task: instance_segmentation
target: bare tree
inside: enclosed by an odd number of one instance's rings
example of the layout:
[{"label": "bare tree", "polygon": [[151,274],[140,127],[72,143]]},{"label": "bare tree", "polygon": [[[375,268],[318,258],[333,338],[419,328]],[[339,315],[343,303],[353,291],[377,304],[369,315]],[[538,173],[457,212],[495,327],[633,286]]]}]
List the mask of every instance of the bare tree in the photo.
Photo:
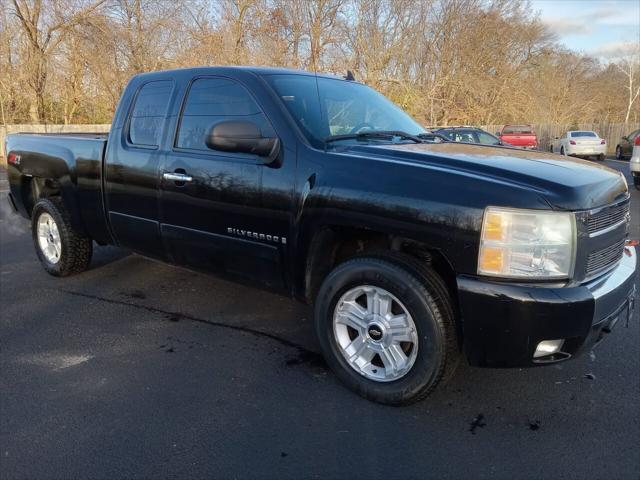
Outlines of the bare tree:
[{"label": "bare tree", "polygon": [[46,121],[45,100],[45,94],[48,76],[48,66],[51,57],[60,44],[72,29],[83,22],[103,4],[105,0],[100,0],[89,3],[85,3],[41,0],[12,0],[15,14],[20,21],[26,39],[27,53],[28,83],[32,90],[35,98],[35,110],[31,110],[33,120]]},{"label": "bare tree", "polygon": [[461,123],[543,122],[574,123],[600,121],[627,122],[637,119],[640,88],[638,53],[605,62],[561,48],[532,11],[529,0],[214,0],[12,0],[0,3],[0,121],[6,122],[109,122],[129,77],[140,72],[187,66],[225,64],[274,65],[337,73],[353,70],[357,79],[378,89],[426,125]]},{"label": "bare tree", "polygon": [[627,92],[627,101],[626,112],[624,120],[627,124],[634,105],[640,94],[640,44],[636,43],[629,43],[625,48],[618,53],[614,62],[615,67],[624,75],[625,83],[624,87]]}]

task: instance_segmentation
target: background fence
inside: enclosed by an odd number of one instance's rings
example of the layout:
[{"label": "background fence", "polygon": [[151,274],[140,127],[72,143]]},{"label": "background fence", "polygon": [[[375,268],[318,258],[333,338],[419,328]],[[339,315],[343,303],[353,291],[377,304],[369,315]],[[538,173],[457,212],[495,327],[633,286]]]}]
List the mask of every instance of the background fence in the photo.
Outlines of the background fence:
[{"label": "background fence", "polygon": [[[593,130],[606,140],[609,154],[613,154],[620,138],[640,128],[640,123],[611,123],[604,122],[593,124],[566,125],[552,124],[543,124],[533,125],[538,136],[538,144],[540,150],[548,151],[552,141],[556,136],[560,136],[568,130]],[[72,125],[43,125],[19,124],[15,125],[0,126],[0,163],[5,163],[4,141],[7,134],[20,132],[53,133],[96,132],[98,133],[109,132],[110,124]],[[491,133],[501,130],[504,125],[483,125],[482,128]]]}]

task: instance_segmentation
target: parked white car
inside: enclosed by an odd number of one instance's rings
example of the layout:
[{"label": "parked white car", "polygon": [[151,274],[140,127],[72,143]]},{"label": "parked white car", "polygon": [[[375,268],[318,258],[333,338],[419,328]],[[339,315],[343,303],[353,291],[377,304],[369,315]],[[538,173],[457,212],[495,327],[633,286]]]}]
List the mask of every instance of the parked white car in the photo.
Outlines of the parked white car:
[{"label": "parked white car", "polygon": [[592,131],[568,131],[561,137],[556,137],[552,143],[549,151],[567,156],[586,157],[590,157],[594,156],[601,161],[605,159],[607,148],[606,141],[598,136],[598,134]]},{"label": "parked white car", "polygon": [[634,184],[636,189],[640,190],[640,135],[636,136],[630,161],[630,168],[631,174],[633,178]]}]

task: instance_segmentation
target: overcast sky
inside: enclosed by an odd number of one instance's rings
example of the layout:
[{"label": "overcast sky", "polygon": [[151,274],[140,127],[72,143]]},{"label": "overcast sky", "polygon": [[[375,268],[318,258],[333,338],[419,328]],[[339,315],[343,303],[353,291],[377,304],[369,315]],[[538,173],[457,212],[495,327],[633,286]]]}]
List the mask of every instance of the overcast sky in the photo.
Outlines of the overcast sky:
[{"label": "overcast sky", "polygon": [[532,0],[533,10],[540,12],[541,18],[556,34],[560,42],[573,50],[603,57],[609,56],[622,46],[632,43],[638,44],[640,40],[640,0]]}]

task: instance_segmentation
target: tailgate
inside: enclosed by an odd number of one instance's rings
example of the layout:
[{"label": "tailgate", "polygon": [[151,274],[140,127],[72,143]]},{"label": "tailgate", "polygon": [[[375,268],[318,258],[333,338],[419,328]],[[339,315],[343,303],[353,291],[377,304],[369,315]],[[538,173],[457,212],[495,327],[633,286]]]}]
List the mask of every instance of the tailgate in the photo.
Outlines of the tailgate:
[{"label": "tailgate", "polygon": [[537,143],[537,139],[536,135],[528,134],[505,134],[501,136],[501,139],[513,145],[519,146],[524,145],[534,145]]}]

